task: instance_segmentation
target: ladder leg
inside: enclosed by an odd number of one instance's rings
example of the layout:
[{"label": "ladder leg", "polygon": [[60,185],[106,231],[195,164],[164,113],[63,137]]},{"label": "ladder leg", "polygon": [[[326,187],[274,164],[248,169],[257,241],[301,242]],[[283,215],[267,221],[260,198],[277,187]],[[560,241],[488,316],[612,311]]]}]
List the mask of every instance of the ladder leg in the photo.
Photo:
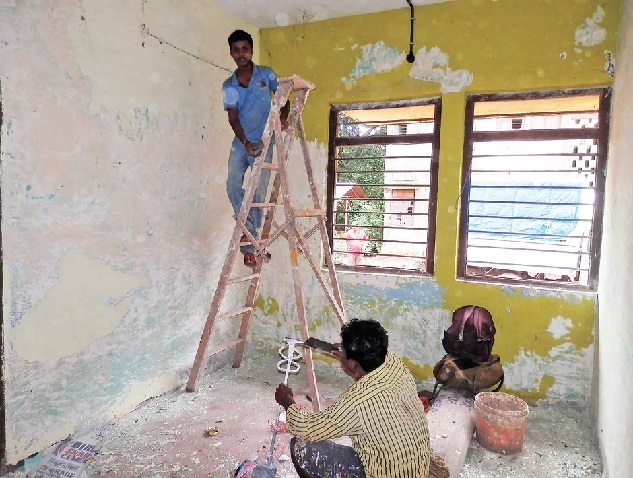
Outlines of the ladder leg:
[{"label": "ladder leg", "polygon": [[251,280],[248,290],[246,300],[246,304],[250,309],[249,311],[243,314],[238,335],[239,342],[236,347],[232,365],[233,368],[238,368],[241,364],[245,348],[249,325],[255,300],[259,286],[261,274],[261,270],[263,265],[263,259],[258,256],[255,271],[257,275],[257,280]]},{"label": "ladder leg", "polygon": [[228,280],[236,257],[240,233],[237,226],[234,230],[232,238],[225,261],[212,302],[206,321],[188,381],[185,389],[190,392],[194,391],[199,372],[207,350],[210,337],[214,328],[216,319],[228,284]]},{"label": "ladder leg", "polygon": [[[287,167],[289,157],[288,153],[295,135],[286,138],[283,149],[278,150],[279,162],[282,166],[278,173],[280,180],[280,191],[287,223],[289,227],[287,237],[290,249],[290,261],[292,272],[297,310],[302,340],[307,340],[309,334],[305,308],[305,302],[298,258],[299,254],[297,246],[299,234],[296,227],[295,217],[290,198],[290,191]],[[321,407],[311,350],[308,350],[304,357],[306,365],[306,373],[314,411],[319,411]],[[299,113],[295,118],[295,123],[300,120],[300,115],[303,106],[300,102],[298,108],[296,99],[294,110]],[[280,133],[280,126],[278,122],[276,124]],[[299,97],[299,101],[306,99]]]},{"label": "ladder leg", "polygon": [[[331,302],[337,306],[333,307],[337,314],[337,317],[341,326],[345,325],[346,319],[343,304],[337,277],[332,258],[330,247],[329,235],[325,221],[324,216],[318,216],[317,221],[320,232],[322,250],[328,271],[330,287],[326,292]],[[302,121],[300,119],[298,123],[299,136],[304,159],[306,172],[313,200],[314,208],[317,209],[321,207],[318,191],[315,184],[313,170]]]},{"label": "ladder leg", "polygon": [[[309,335],[308,326],[306,317],[304,296],[298,260],[298,252],[296,247],[296,243],[291,236],[290,241],[295,243],[293,247],[291,244],[290,257],[294,284],[296,303],[302,341],[308,340]],[[308,348],[304,356],[306,367],[306,371],[310,394],[312,401],[313,409],[316,413],[321,410],[320,399],[317,386],[311,349]]]}]

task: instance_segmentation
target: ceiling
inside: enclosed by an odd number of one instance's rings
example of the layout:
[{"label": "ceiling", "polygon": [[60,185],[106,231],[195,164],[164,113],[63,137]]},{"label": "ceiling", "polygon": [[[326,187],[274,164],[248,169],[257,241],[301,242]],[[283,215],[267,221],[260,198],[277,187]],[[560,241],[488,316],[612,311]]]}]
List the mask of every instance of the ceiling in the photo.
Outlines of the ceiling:
[{"label": "ceiling", "polygon": [[[260,28],[283,26],[305,23],[333,18],[400,9],[410,7],[406,0],[212,0],[232,14]],[[449,1],[453,0],[411,0],[413,7]]]}]

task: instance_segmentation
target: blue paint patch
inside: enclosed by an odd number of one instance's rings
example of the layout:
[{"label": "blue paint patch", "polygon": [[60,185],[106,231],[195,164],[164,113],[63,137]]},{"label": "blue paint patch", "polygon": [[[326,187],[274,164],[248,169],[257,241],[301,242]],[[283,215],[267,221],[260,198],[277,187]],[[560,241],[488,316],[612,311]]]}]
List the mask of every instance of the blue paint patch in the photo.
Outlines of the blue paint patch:
[{"label": "blue paint patch", "polygon": [[[54,199],[56,197],[56,193],[50,193],[45,196],[41,196],[31,195],[29,199],[36,200],[46,199],[50,200]],[[31,185],[26,185],[25,189],[27,193],[32,191],[32,189],[33,189]]]},{"label": "blue paint patch", "polygon": [[160,300],[156,305],[155,309],[157,314],[160,318],[163,318],[167,316],[169,312],[169,305],[168,301],[164,300]]},{"label": "blue paint patch", "polygon": [[382,41],[362,46],[362,57],[358,59],[356,64],[350,73],[348,78],[343,78],[342,83],[354,83],[354,78],[359,78],[364,76],[394,69],[401,65],[405,59],[405,54],[401,52],[397,49],[386,45]]},{"label": "blue paint patch", "polygon": [[570,304],[580,304],[582,300],[581,294],[571,293],[567,291],[550,290],[542,289],[531,288],[527,289],[521,289],[521,295],[526,298],[546,297],[553,299],[561,299]]},{"label": "blue paint patch", "polygon": [[362,284],[342,284],[341,286],[347,297],[353,302],[361,302],[365,303],[369,300],[375,300],[379,303],[384,303],[394,301],[400,301],[409,306],[438,307],[442,307],[444,303],[444,297],[446,290],[430,280],[419,283],[415,282],[400,283],[396,288],[379,288],[372,285]]},{"label": "blue paint patch", "polygon": [[26,458],[21,466],[16,471],[28,471],[40,465],[43,460],[46,455],[47,457],[47,451],[39,451],[36,455]]}]

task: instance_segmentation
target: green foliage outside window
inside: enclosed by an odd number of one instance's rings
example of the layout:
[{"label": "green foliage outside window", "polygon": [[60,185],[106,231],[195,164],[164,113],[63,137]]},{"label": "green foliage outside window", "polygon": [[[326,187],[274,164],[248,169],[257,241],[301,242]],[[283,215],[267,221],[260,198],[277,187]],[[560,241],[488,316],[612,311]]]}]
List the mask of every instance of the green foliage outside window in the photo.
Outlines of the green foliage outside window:
[{"label": "green foliage outside window", "polygon": [[[356,224],[365,228],[370,239],[369,250],[380,253],[380,247],[383,236],[384,215],[385,208],[384,197],[385,145],[361,145],[359,146],[345,146],[338,148],[337,177],[337,183],[350,183],[360,185],[368,199],[356,199],[350,202],[347,218],[347,224]],[[386,126],[368,126],[356,123],[352,123],[349,117],[341,115],[342,124],[339,125],[339,136],[350,137],[360,137],[386,134]],[[339,210],[336,215],[336,224],[344,224],[343,201],[339,201]]]}]

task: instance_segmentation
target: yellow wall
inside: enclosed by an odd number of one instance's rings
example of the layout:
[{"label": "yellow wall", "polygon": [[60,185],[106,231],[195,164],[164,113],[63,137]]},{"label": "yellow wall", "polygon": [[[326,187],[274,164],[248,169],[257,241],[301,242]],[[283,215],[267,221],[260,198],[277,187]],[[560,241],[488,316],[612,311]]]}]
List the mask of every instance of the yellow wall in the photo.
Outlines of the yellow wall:
[{"label": "yellow wall", "polygon": [[[592,372],[596,294],[466,282],[455,280],[459,195],[466,94],[611,85],[607,59],[615,56],[621,0],[457,0],[415,8],[414,66],[403,60],[409,49],[409,9],[337,19],[295,26],[261,30],[261,60],[282,75],[297,74],[316,84],[303,117],[308,139],[314,143],[323,189],[328,139],[328,112],[331,104],[408,99],[442,95],[442,116],[437,224],[436,269],[435,278],[403,278],[349,274],[339,274],[349,316],[373,316],[390,325],[391,344],[404,355],[422,380],[429,377],[433,363],[441,357],[440,332],[447,327],[451,311],[464,304],[475,303],[487,307],[493,315],[498,330],[495,352],[501,355],[507,377],[506,388],[527,398],[559,397],[584,400],[589,398]],[[418,343],[410,335],[421,322]]]}]

